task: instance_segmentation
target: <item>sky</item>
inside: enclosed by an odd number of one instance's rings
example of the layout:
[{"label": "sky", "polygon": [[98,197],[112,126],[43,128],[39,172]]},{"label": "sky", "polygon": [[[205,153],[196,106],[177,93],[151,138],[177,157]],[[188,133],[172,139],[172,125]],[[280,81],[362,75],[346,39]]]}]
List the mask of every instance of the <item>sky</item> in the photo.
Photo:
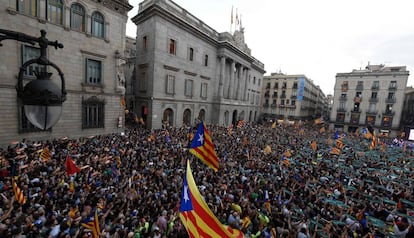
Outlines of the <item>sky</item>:
[{"label": "sky", "polygon": [[[410,0],[254,0],[175,0],[174,2],[214,29],[218,32],[229,32],[231,28],[231,12],[233,6],[233,16],[241,18],[245,36],[245,42],[251,50],[251,54],[265,65],[266,75],[279,71],[285,74],[303,74],[321,88],[325,94],[333,94],[336,74],[350,72],[354,69],[364,68],[369,64],[383,64],[387,66],[406,66],[409,71],[414,71],[414,18],[412,14],[414,7],[414,1]],[[128,0],[134,8],[128,13],[127,36],[136,37],[136,26],[130,19],[137,14],[139,4],[143,0]],[[414,86],[414,76],[410,75],[408,81],[407,86]]]}]

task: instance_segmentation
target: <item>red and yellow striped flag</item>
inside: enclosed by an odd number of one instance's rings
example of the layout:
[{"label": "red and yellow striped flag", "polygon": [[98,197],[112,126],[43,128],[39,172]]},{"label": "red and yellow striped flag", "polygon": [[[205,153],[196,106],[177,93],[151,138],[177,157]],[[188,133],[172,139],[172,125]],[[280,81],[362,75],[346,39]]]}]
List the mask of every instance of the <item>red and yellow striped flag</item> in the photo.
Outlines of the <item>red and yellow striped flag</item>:
[{"label": "red and yellow striped flag", "polygon": [[193,154],[207,165],[217,172],[219,167],[219,159],[216,154],[215,150],[214,145],[210,136],[209,132],[206,127],[204,123],[205,122],[201,122],[198,127],[195,137],[191,143],[189,152]]},{"label": "red and yellow striped flag", "polygon": [[100,229],[99,220],[97,212],[97,210],[95,210],[95,213],[93,219],[92,218],[88,219],[90,220],[81,224],[81,225],[86,228],[90,230],[91,230],[93,238],[99,238],[101,233]]},{"label": "red and yellow striped flag", "polygon": [[340,149],[342,149],[344,145],[343,144],[342,140],[341,139],[337,139],[336,142],[336,147]]},{"label": "red and yellow striped flag", "polygon": [[288,157],[288,158],[292,156],[291,152],[289,151],[291,150],[287,150],[284,152],[284,156]]},{"label": "red and yellow striped flag", "polygon": [[20,188],[18,187],[16,182],[14,178],[12,181],[12,183],[13,191],[15,195],[16,200],[22,205],[26,203],[26,198]]},{"label": "red and yellow striped flag", "polygon": [[340,155],[341,151],[341,150],[335,147],[332,147],[331,152],[330,150],[330,154]]},{"label": "red and yellow striped flag", "polygon": [[189,160],[187,160],[187,168],[183,183],[179,213],[179,217],[187,232],[190,238],[210,237],[233,238],[240,238],[245,237],[241,231],[222,224],[212,212],[202,197],[198,189],[191,171]]},{"label": "red and yellow striped flag", "polygon": [[43,147],[42,153],[41,151],[40,157],[42,160],[46,162],[47,161],[51,158],[52,155],[48,148],[49,147],[45,147],[44,149]]}]

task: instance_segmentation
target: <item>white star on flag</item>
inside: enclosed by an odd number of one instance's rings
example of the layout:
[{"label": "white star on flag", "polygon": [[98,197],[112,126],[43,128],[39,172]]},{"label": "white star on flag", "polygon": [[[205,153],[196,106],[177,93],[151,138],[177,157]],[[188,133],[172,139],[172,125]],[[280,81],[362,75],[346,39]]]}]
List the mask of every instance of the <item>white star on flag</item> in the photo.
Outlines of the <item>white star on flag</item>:
[{"label": "white star on flag", "polygon": [[198,141],[202,144],[204,144],[204,136],[200,134],[199,137]]},{"label": "white star on flag", "polygon": [[184,191],[183,200],[184,198],[185,202],[188,202],[190,199],[188,195],[189,195],[188,192],[188,186],[184,186]]}]

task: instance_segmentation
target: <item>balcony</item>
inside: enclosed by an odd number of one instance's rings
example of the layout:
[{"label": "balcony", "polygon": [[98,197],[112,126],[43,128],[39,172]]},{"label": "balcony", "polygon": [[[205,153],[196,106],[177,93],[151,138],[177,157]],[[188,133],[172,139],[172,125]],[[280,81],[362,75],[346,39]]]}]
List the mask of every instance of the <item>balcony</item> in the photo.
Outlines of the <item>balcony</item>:
[{"label": "balcony", "polygon": [[284,104],[279,104],[279,108],[285,108],[286,105]]},{"label": "balcony", "polygon": [[370,98],[369,101],[370,102],[374,103],[378,102],[378,98]]},{"label": "balcony", "polygon": [[338,107],[337,112],[346,112],[346,109],[344,108],[339,108]]},{"label": "balcony", "polygon": [[346,101],[347,99],[347,97],[340,97],[339,100],[342,101]]},{"label": "balcony", "polygon": [[362,97],[354,97],[354,102],[357,103],[361,103],[362,99]]},{"label": "balcony", "polygon": [[277,93],[273,93],[272,97],[273,96],[275,98],[277,98],[278,94]]},{"label": "balcony", "polygon": [[395,103],[396,101],[396,99],[394,98],[387,98],[386,101],[386,103]]},{"label": "balcony", "polygon": [[353,113],[361,113],[361,110],[359,109],[354,109],[350,112]]},{"label": "balcony", "polygon": [[357,91],[362,91],[363,89],[363,85],[357,85],[356,88]]},{"label": "balcony", "polygon": [[271,108],[276,108],[277,104],[271,104]]},{"label": "balcony", "polygon": [[263,106],[264,108],[268,108],[269,106],[269,104],[268,103],[264,103]]},{"label": "balcony", "polygon": [[280,97],[281,99],[285,99],[286,97],[285,93],[284,95],[283,93]]},{"label": "balcony", "polygon": [[375,110],[367,110],[366,113],[368,115],[376,115],[377,113],[377,111]]},{"label": "balcony", "polygon": [[267,84],[266,87],[266,89],[270,89],[270,84]]},{"label": "balcony", "polygon": [[388,88],[389,91],[393,91],[397,90],[397,86],[395,85],[390,85]]},{"label": "balcony", "polygon": [[265,98],[269,98],[270,96],[270,94],[268,93],[266,93],[264,94]]},{"label": "balcony", "polygon": [[387,110],[382,113],[384,117],[385,116],[392,116],[396,113],[393,111],[389,111]]},{"label": "balcony", "polygon": [[297,96],[293,95],[292,94],[291,99],[297,99]]},{"label": "balcony", "polygon": [[371,90],[379,90],[379,85],[372,85]]}]

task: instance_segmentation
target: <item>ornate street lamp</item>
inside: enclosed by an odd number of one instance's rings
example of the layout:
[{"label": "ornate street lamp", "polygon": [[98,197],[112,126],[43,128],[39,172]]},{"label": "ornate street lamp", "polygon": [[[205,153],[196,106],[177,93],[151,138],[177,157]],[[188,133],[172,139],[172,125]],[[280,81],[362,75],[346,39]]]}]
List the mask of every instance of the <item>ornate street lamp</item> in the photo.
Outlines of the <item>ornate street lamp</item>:
[{"label": "ornate street lamp", "polygon": [[[66,99],[66,95],[64,75],[58,66],[48,60],[46,52],[48,45],[54,46],[56,48],[54,49],[63,48],[62,44],[56,41],[52,42],[47,41],[45,30],[41,30],[41,37],[37,38],[18,32],[8,30],[0,29],[0,46],[2,46],[1,41],[8,39],[29,43],[33,45],[38,44],[41,52],[40,57],[26,61],[20,69],[18,77],[18,83],[16,87],[18,97],[24,107],[24,111],[27,118],[33,125],[42,130],[47,130],[57,123],[62,113],[62,104]],[[32,64],[37,64],[45,66],[50,65],[58,71],[61,81],[61,89],[54,83],[50,79],[52,73],[46,72],[35,72],[36,78],[23,86],[23,77],[27,67]]]}]

